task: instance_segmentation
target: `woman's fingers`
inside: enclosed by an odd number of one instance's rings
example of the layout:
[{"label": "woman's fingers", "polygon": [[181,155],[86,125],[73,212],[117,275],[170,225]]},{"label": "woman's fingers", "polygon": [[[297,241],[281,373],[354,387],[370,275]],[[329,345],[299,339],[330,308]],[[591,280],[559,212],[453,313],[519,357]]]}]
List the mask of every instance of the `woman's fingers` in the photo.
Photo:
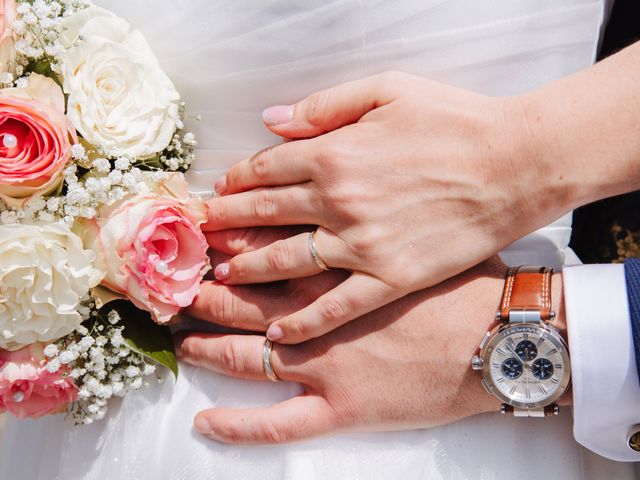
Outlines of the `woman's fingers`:
[{"label": "woman's fingers", "polygon": [[275,322],[270,325],[267,332],[267,337],[276,342],[284,344],[297,344],[318,337],[337,328],[342,325],[391,302],[398,298],[398,293],[390,286],[378,279],[362,273],[354,272],[350,277],[330,291],[326,293],[305,308]]},{"label": "woman's fingers", "polygon": [[248,159],[242,161],[230,168],[225,177],[218,179],[215,187],[218,194],[225,195],[254,189],[258,187],[290,185],[311,181],[311,171],[309,159],[310,154],[316,150],[312,142],[288,142],[261,150]]},{"label": "woman's fingers", "polygon": [[[312,276],[322,273],[323,269],[317,264],[311,252],[310,237],[311,233],[307,232],[288,238],[276,241],[262,248],[237,255],[226,262],[219,264],[215,270],[216,279],[227,284],[243,284],[262,283],[288,279]],[[336,237],[332,235],[323,235],[323,249],[332,256],[323,256],[322,260],[335,269],[342,267],[338,253],[342,250],[342,242]]]},{"label": "woman's fingers", "polygon": [[323,210],[319,196],[309,184],[301,184],[289,186],[250,191],[228,196],[212,198],[209,202],[208,222],[203,226],[203,231],[217,231],[245,227],[278,226],[316,224],[321,224]]},{"label": "woman's fingers", "polygon": [[[177,334],[176,339],[177,350],[179,359],[194,366],[208,369],[229,376],[252,380],[268,380],[264,369],[263,356],[265,337],[252,335],[210,334],[195,332]],[[293,349],[287,346],[273,344],[271,351],[271,364],[277,376],[282,380],[301,381],[303,376],[299,373],[304,367],[296,357]]]},{"label": "woman's fingers", "polygon": [[232,256],[256,250],[267,246],[277,241],[297,235],[303,232],[311,230],[314,227],[308,226],[293,226],[289,227],[264,227],[232,229],[214,232],[206,232],[205,236],[211,249]]},{"label": "woman's fingers", "polygon": [[210,438],[224,443],[241,444],[278,444],[296,441],[318,436],[331,431],[335,431],[340,420],[325,399],[315,395],[303,394],[269,407],[260,408],[238,409],[219,408],[202,411],[196,417],[194,423],[196,430]]}]

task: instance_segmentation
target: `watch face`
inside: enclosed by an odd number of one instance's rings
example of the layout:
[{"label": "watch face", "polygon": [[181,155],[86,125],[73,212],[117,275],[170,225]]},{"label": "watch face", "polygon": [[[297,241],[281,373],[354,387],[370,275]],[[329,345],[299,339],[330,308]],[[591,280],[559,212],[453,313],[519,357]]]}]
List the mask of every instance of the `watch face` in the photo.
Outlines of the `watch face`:
[{"label": "watch face", "polygon": [[570,369],[568,353],[562,337],[555,332],[542,326],[526,325],[508,326],[495,335],[487,346],[484,365],[486,382],[494,393],[509,404],[520,407],[537,408],[554,402],[567,388],[570,378]]}]

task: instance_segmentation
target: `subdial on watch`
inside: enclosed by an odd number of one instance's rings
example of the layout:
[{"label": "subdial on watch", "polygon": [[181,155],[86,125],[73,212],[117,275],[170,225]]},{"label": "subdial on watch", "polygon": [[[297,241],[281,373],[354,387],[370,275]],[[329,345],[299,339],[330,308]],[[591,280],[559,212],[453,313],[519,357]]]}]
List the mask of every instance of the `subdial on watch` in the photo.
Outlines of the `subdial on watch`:
[{"label": "subdial on watch", "polygon": [[554,367],[552,363],[548,359],[544,358],[540,358],[535,360],[531,366],[531,372],[537,379],[542,380],[546,380],[552,377],[554,371]]},{"label": "subdial on watch", "polygon": [[532,361],[536,358],[538,353],[536,345],[532,342],[528,340],[523,340],[517,344],[515,351],[519,357],[523,362],[528,362]]},{"label": "subdial on watch", "polygon": [[517,379],[522,375],[523,371],[523,366],[522,362],[517,359],[513,357],[507,359],[503,362],[501,366],[501,370],[504,376],[509,379]]}]

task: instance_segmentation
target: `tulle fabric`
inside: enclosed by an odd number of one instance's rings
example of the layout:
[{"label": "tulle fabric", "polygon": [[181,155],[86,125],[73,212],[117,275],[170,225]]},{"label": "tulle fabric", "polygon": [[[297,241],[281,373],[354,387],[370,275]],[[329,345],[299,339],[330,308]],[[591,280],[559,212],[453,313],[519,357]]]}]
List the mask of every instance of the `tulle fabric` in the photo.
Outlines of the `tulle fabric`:
[{"label": "tulle fabric", "polygon": [[[97,2],[125,17],[142,30],[189,105],[189,113],[203,117],[188,124],[198,134],[199,156],[189,177],[194,192],[210,191],[214,179],[232,164],[257,150],[280,140],[265,130],[259,115],[267,105],[292,103],[315,90],[394,68],[492,95],[509,95],[527,91],[592,64],[605,10],[604,0],[317,0],[105,0]],[[180,377],[127,397],[102,423],[78,429],[62,416],[37,421],[9,422],[0,450],[0,479],[141,479],[365,479],[390,478],[463,479],[563,478],[568,479],[634,478],[630,465],[612,463],[585,450],[573,441],[571,415],[566,409],[559,417],[541,420],[504,418],[497,414],[480,415],[440,429],[341,435],[286,446],[264,447],[230,447],[202,439],[191,427],[195,412],[213,406],[264,406],[299,393],[299,385],[250,382],[232,379],[182,365]],[[572,219],[568,216],[511,246],[502,255],[508,263],[544,263],[556,266],[578,261],[568,247]]]}]

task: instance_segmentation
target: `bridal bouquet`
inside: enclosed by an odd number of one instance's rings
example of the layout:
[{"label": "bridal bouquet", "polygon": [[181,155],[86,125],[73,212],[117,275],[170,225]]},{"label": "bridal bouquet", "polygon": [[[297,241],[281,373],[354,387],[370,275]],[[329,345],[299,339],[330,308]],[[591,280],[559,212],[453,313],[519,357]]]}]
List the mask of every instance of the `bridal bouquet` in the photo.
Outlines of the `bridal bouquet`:
[{"label": "bridal bouquet", "polygon": [[205,203],[189,195],[183,174],[193,160],[194,135],[183,131],[184,104],[170,79],[164,74],[145,39],[122,19],[86,0],[0,0],[0,409],[23,419],[67,411],[78,423],[87,424],[105,416],[109,400],[144,386],[147,376],[160,380],[155,367],[161,364],[178,374],[168,322],[195,299],[203,276],[210,269],[206,241],[200,227],[208,219]]}]

